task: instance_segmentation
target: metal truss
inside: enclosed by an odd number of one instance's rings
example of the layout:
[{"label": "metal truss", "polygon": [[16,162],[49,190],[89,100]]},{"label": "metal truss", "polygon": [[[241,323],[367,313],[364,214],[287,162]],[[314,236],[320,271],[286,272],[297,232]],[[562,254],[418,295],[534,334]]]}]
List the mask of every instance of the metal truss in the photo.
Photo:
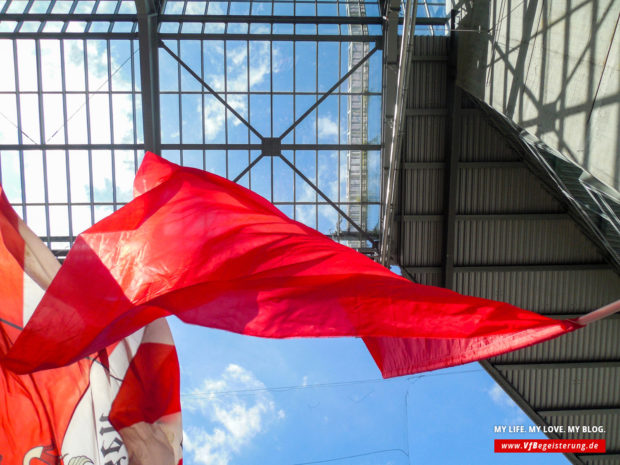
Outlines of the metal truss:
[{"label": "metal truss", "polygon": [[[381,134],[382,82],[387,27],[393,40],[404,19],[397,14],[388,26],[381,1],[236,1],[218,2],[220,10],[206,2],[144,0],[0,1],[0,52],[11,69],[0,83],[0,181],[19,213],[61,258],[79,232],[131,200],[131,180],[145,149],[182,164],[209,170],[256,190],[293,218],[372,255],[378,253],[379,229],[381,151],[385,149]],[[363,152],[370,166],[363,181],[365,196],[351,198],[350,153]],[[352,118],[361,117],[346,103],[355,97],[363,101],[368,130],[360,140],[349,136]],[[444,17],[427,15],[417,21],[432,31],[446,23]],[[360,58],[350,58],[353,43],[366,51]],[[350,216],[359,207],[369,211],[368,218]],[[362,87],[346,86],[352,78],[361,79]]]}]

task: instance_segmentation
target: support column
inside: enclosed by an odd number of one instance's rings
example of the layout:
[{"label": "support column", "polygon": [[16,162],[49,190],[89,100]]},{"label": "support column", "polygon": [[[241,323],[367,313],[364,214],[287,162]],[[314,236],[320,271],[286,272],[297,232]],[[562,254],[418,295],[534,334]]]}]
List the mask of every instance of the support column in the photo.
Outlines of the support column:
[{"label": "support column", "polygon": [[458,179],[457,173],[460,156],[462,92],[456,84],[456,72],[457,68],[456,61],[457,54],[456,47],[456,33],[454,29],[455,13],[453,9],[452,13],[451,30],[448,55],[447,103],[448,109],[447,140],[445,158],[446,164],[444,192],[445,197],[445,216],[443,236],[443,287],[454,290],[454,260],[457,202]]},{"label": "support column", "polygon": [[135,0],[138,17],[138,26],[140,61],[143,128],[145,149],[159,155],[161,151],[160,107],[159,98],[158,38],[157,30],[158,24],[159,0]]}]

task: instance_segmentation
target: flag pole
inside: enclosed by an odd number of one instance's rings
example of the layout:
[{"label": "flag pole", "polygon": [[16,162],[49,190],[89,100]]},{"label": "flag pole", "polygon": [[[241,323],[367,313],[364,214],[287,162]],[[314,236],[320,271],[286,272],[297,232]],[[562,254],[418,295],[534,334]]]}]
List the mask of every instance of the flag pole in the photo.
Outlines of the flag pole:
[{"label": "flag pole", "polygon": [[580,317],[576,318],[576,322],[581,325],[585,326],[591,323],[607,317],[619,311],[620,311],[620,299],[613,302],[589,313]]}]

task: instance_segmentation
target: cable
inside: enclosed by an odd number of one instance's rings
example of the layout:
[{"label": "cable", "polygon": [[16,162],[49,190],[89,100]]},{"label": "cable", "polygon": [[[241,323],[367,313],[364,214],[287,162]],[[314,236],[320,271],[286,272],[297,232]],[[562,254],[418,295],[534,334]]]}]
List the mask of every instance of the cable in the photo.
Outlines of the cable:
[{"label": "cable", "polygon": [[32,139],[29,135],[25,133],[25,131],[16,124],[5,115],[4,113],[0,112],[0,116],[1,116],[12,125],[21,132],[23,136],[30,140],[33,144],[37,144],[37,142]]},{"label": "cable", "polygon": [[367,452],[353,455],[338,457],[322,460],[296,463],[290,465],[306,465],[326,463],[331,462],[361,457],[373,455],[381,453],[392,452],[399,452],[408,457],[409,457],[408,453],[402,449],[398,448],[392,449],[385,449]]},{"label": "cable", "polygon": [[[215,391],[200,391],[192,393],[181,394],[181,398],[205,398],[223,395],[246,394],[252,394],[260,392],[283,392],[313,388],[332,387],[366,384],[380,382],[389,382],[397,380],[402,380],[403,378],[392,378],[387,380],[382,378],[373,378],[375,379],[358,380],[326,383],[322,383],[303,385],[295,385],[276,387],[253,388],[233,390]],[[416,381],[425,377],[448,376],[477,372],[481,372],[484,370],[476,369],[464,370],[456,372],[413,375],[405,378],[404,381]]]},{"label": "cable", "polygon": [[[53,139],[53,138],[59,131],[65,127],[65,125],[85,107],[87,102],[90,102],[90,98],[94,95],[93,92],[97,92],[111,80],[108,78],[102,82],[98,88],[93,91],[89,91],[83,104],[80,105],[63,123],[46,141],[46,143]],[[124,62],[119,65],[110,75],[110,78],[114,76],[128,63],[130,59],[138,53],[139,49],[137,49],[134,53],[129,55]]]}]

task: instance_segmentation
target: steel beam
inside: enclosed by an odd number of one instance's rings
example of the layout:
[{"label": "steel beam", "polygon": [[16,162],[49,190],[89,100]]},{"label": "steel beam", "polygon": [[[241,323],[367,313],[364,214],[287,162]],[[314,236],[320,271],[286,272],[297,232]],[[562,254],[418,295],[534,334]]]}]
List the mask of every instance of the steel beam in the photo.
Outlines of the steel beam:
[{"label": "steel beam", "polygon": [[[252,33],[248,34],[238,33],[161,33],[157,36],[163,40],[239,40],[285,42],[357,42],[374,43],[379,41],[383,38],[378,35],[357,35],[335,34],[318,35],[314,34],[258,34]],[[54,39],[134,39],[139,37],[138,33],[130,32],[17,32],[0,32],[0,39],[35,39],[39,38]]]},{"label": "steel beam", "polygon": [[[0,151],[18,151],[41,150],[143,150],[143,144],[131,143],[116,143],[114,144],[22,144],[0,144]],[[292,150],[311,150],[328,151],[338,150],[342,151],[353,150],[380,150],[381,146],[377,144],[281,144],[281,150],[285,151]],[[261,150],[262,144],[208,144],[160,144],[161,150]]]},{"label": "steel beam", "polygon": [[264,153],[262,153],[254,160],[240,173],[233,179],[233,182],[238,183],[240,179],[242,179],[260,160],[266,156]]},{"label": "steel beam", "polygon": [[458,163],[460,156],[461,128],[461,108],[462,94],[460,89],[456,84],[456,39],[454,30],[450,36],[448,56],[449,58],[447,82],[447,105],[448,109],[447,140],[445,157],[446,165],[444,187],[444,210],[445,216],[443,232],[443,288],[454,289],[454,260],[455,250],[457,197]]},{"label": "steel beam", "polygon": [[158,39],[157,35],[159,6],[158,0],[135,0],[136,7],[138,14],[138,31],[140,59],[142,106],[144,141],[144,148],[159,155],[161,150],[160,106],[159,97]]},{"label": "steel beam", "polygon": [[607,452],[603,454],[590,454],[592,453],[584,454],[576,454],[576,457],[583,458],[584,462],[579,463],[587,463],[590,465],[595,465],[599,463],[603,465],[608,465],[614,463],[620,463],[620,453],[611,452]]},{"label": "steel beam", "polygon": [[[487,360],[481,360],[480,364],[494,380],[504,390],[529,418],[533,421],[535,425],[542,427],[548,427],[551,425],[541,416],[540,412],[535,411],[532,407],[507,379],[506,379],[494,365]],[[574,465],[584,465],[574,454],[564,454],[567,459]],[[550,432],[545,435],[551,439],[564,439],[557,434],[558,433]]]},{"label": "steel beam", "polygon": [[[318,16],[279,16],[257,15],[246,16],[238,15],[190,15],[162,14],[159,22],[176,23],[220,23],[224,24],[235,23],[286,24],[337,24],[341,25],[360,24],[381,24],[383,18],[379,17]],[[136,16],[132,14],[99,14],[93,15],[89,14],[27,13],[11,13],[3,15],[3,20],[10,21],[77,21],[132,22],[136,21]],[[156,0],[135,0],[138,16],[144,13],[143,7],[153,7],[153,12],[158,13],[160,3]]]},{"label": "steel beam", "polygon": [[189,73],[212,95],[243,124],[259,138],[262,140],[263,136],[238,112],[216,91],[211,87],[194,71],[161,40],[159,42],[159,46],[163,49]]},{"label": "steel beam", "polygon": [[512,371],[519,370],[542,369],[577,369],[620,368],[620,361],[615,361],[598,361],[576,362],[551,362],[541,363],[537,362],[517,363],[498,363],[493,365],[499,370]]},{"label": "steel beam", "polygon": [[[539,312],[539,314],[555,319],[572,319],[582,317],[588,313],[557,313]],[[616,313],[606,317],[604,321],[616,319],[620,319],[620,313]]]},{"label": "steel beam", "polygon": [[0,32],[0,39],[55,39],[59,40],[66,39],[100,39],[105,40],[109,39],[122,40],[122,39],[127,40],[135,39],[139,37],[138,33],[128,32],[44,32]]},{"label": "steel beam", "polygon": [[123,143],[115,144],[47,144],[0,144],[0,150],[6,151],[13,150],[21,150],[25,151],[32,150],[129,150],[133,149],[135,150],[144,148],[142,144]]},{"label": "steel beam", "polygon": [[[400,0],[386,0],[385,5],[383,31],[383,71],[382,84],[383,88],[382,111],[383,115],[382,140],[385,147],[390,147],[391,143],[396,99],[396,92],[398,73],[399,40],[398,35],[398,31],[400,7]],[[388,157],[383,155],[383,164],[384,170],[388,170]]]},{"label": "steel beam", "polygon": [[[163,41],[168,39],[175,40],[183,39],[188,40],[240,40],[261,41],[284,42],[378,42],[382,36],[374,35],[322,34],[260,34],[252,33],[248,34],[223,32],[225,33],[185,33],[181,34],[171,33],[161,33],[160,37]],[[15,35],[20,33],[11,33]]]},{"label": "steel beam", "polygon": [[375,239],[368,232],[363,229],[353,220],[316,185],[306,176],[292,163],[284,156],[280,155],[279,158],[286,164],[300,177],[319,195],[327,202],[350,224],[359,232],[361,237],[368,241],[375,247],[376,243]]},{"label": "steel beam", "polygon": [[620,415],[620,408],[616,405],[611,406],[605,406],[588,408],[574,409],[554,409],[538,410],[537,412],[540,416],[547,417],[569,416],[578,415],[596,415],[605,414],[616,415]]},{"label": "steel beam", "polygon": [[283,139],[302,121],[344,82],[358,69],[377,51],[377,47],[374,47],[346,73],[329,89],[319,97],[313,105],[312,105],[298,118],[278,137]]},{"label": "steel beam", "polygon": [[[258,15],[245,16],[239,15],[183,15],[161,14],[160,23],[218,23],[223,24],[236,23],[251,24],[255,23],[264,24],[309,24],[352,25],[381,25],[384,21],[382,17],[360,16],[356,17],[350,16],[280,16]],[[40,13],[5,13],[2,20],[20,22],[26,21],[87,22],[136,22],[136,16],[132,14],[76,14]],[[447,18],[440,17],[438,18],[420,18],[417,23],[424,26],[444,26],[447,22]],[[156,0],[135,0],[138,13],[138,17],[142,13],[139,4],[156,7],[153,11],[158,12],[160,3]],[[393,0],[389,3],[398,5],[398,1]],[[399,21],[398,15],[395,20],[397,25]]]},{"label": "steel beam", "polygon": [[[468,162],[461,161],[457,163],[458,167],[467,169],[476,168],[480,169],[485,168],[503,168],[512,169],[519,168],[526,169],[526,167],[521,161],[490,161]],[[402,168],[412,170],[419,169],[438,168],[442,169],[446,167],[446,162],[441,161],[439,162],[406,162],[402,164]]]},{"label": "steel beam", "polygon": [[[553,221],[571,219],[570,215],[566,213],[507,213],[493,214],[457,214],[453,215],[454,221],[481,220],[524,220],[547,221]],[[429,214],[425,215],[401,215],[395,218],[398,221],[405,222],[428,221],[440,221],[445,219],[445,215],[435,214]]]},{"label": "steel beam", "polygon": [[[454,273],[461,272],[535,272],[558,271],[573,271],[596,270],[612,270],[612,266],[607,263],[578,263],[574,264],[550,264],[546,265],[542,264],[530,265],[501,265],[461,266],[454,266]],[[443,271],[441,266],[427,266],[423,267],[405,266],[410,273],[426,273]]]},{"label": "steel beam", "polygon": [[348,16],[297,16],[245,15],[167,15],[162,15],[162,22],[182,22],[205,23],[220,23],[227,24],[234,23],[251,24],[255,23],[264,24],[324,24],[347,25],[377,25],[382,23],[382,18],[378,17],[362,16],[358,17]]},{"label": "steel beam", "polygon": [[[389,28],[398,28],[396,23],[388,21],[385,40],[386,50],[388,58],[384,63],[383,111],[384,121],[382,132],[384,147],[382,155],[384,173],[382,173],[382,203],[384,207],[381,213],[381,229],[382,239],[380,255],[380,263],[387,267],[391,258],[390,252],[392,237],[391,230],[393,221],[395,205],[396,178],[399,168],[401,153],[401,138],[405,120],[404,116],[409,84],[412,52],[417,15],[417,0],[407,0],[404,13],[405,19],[399,53],[396,79],[391,75],[393,68],[393,61],[395,54],[394,45],[389,43],[393,40],[394,30]],[[396,0],[389,0],[387,16],[394,14]],[[391,89],[396,89],[393,95]]]}]

